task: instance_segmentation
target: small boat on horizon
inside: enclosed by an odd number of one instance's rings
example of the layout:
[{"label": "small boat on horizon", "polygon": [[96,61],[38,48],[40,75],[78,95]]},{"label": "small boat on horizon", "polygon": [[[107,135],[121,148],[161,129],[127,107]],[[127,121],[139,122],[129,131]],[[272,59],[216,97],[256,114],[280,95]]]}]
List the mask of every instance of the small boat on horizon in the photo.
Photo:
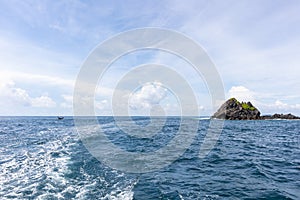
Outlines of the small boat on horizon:
[{"label": "small boat on horizon", "polygon": [[65,117],[61,116],[56,117],[59,119],[57,120],[60,120],[65,119],[63,118]]}]

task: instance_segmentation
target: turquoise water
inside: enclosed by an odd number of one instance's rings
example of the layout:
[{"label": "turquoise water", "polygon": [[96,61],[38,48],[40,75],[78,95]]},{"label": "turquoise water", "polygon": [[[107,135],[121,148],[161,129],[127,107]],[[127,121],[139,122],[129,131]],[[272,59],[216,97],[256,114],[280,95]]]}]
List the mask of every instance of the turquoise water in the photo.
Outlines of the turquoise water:
[{"label": "turquoise water", "polygon": [[[196,138],[190,147],[183,155],[170,165],[157,171],[141,174],[132,174],[119,171],[106,166],[92,156],[81,142],[74,126],[73,119],[68,117],[63,120],[58,120],[54,117],[0,117],[0,199],[158,199],[300,199],[300,121],[277,120],[255,121],[227,121],[220,137],[214,149],[203,159],[198,158],[199,149],[206,133],[209,120],[190,119],[190,123],[199,123],[199,128]],[[160,133],[149,139],[140,139],[129,136],[115,128],[113,117],[99,117],[99,122],[107,128],[106,133],[109,139],[115,144],[128,151],[149,152],[160,148],[171,140],[175,136],[179,126],[179,118],[169,118]],[[145,117],[138,117],[133,119],[139,124],[149,124],[149,119]]]}]

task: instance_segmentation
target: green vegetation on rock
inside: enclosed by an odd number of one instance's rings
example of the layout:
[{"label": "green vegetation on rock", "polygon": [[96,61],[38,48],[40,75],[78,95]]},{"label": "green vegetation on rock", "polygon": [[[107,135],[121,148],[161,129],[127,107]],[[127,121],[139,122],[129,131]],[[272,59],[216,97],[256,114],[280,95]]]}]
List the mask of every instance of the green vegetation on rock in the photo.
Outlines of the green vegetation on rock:
[{"label": "green vegetation on rock", "polygon": [[235,101],[236,103],[240,103],[239,102],[236,98],[233,97],[233,98],[228,99],[231,101]]},{"label": "green vegetation on rock", "polygon": [[243,102],[239,102],[236,98],[232,97],[234,98],[230,98],[229,101],[233,101],[237,103],[237,104],[242,106],[243,109],[250,110],[252,111],[256,109],[255,107],[251,106],[251,104],[249,105],[250,104]]},{"label": "green vegetation on rock", "polygon": [[242,102],[242,108],[248,110],[255,110],[255,107],[251,106],[250,106],[246,103]]},{"label": "green vegetation on rock", "polygon": [[240,102],[235,98],[231,98],[226,101],[226,102],[222,104],[218,110],[216,111],[212,117],[213,118],[229,120],[258,120],[279,119],[286,119],[290,120],[295,119],[300,119],[300,117],[290,114],[280,114],[268,115],[260,116],[260,112],[256,107],[255,108],[251,102]]},{"label": "green vegetation on rock", "polygon": [[253,106],[251,102],[241,102],[239,101],[235,98],[231,98],[225,102],[217,111],[212,117],[215,118],[233,120],[254,120],[261,119],[259,110]]}]

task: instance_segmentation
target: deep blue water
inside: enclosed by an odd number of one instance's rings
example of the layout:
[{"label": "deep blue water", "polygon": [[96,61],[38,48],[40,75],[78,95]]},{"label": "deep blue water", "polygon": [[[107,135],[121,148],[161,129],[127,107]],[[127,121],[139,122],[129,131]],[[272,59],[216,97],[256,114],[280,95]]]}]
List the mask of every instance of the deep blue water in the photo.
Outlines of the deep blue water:
[{"label": "deep blue water", "polygon": [[[206,133],[209,120],[188,119],[189,123],[200,123],[197,135],[189,149],[172,164],[157,171],[140,174],[127,173],[110,168],[93,157],[82,143],[75,128],[73,119],[68,117],[63,120],[58,120],[54,117],[0,117],[0,199],[142,199],[282,199],[300,199],[300,121],[277,120],[255,121],[227,121],[217,143],[210,153],[203,159],[198,158],[199,149]],[[99,117],[99,121],[103,126],[109,139],[116,145],[129,152],[150,152],[160,148],[171,140],[175,136],[178,129],[180,120],[176,118],[169,118],[160,133],[149,139],[134,138],[123,133],[115,128],[113,117]],[[133,118],[137,124],[146,125],[150,122],[148,118],[142,117]],[[137,128],[130,131],[139,131]]]}]

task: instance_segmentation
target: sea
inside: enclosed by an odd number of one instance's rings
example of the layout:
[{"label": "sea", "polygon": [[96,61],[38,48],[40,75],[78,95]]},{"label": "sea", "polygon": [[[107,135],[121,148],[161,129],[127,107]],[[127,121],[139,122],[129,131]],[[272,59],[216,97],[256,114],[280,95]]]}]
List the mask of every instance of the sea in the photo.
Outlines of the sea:
[{"label": "sea", "polygon": [[[199,150],[207,133],[210,119],[203,117],[186,117],[186,126],[197,123],[198,127],[191,143],[185,151],[169,164],[160,168],[148,172],[134,173],[115,168],[94,157],[82,141],[81,136],[78,132],[72,117],[66,117],[62,120],[58,120],[57,117],[0,117],[0,199],[98,199],[127,200],[168,199],[172,200],[195,199],[213,200],[222,199],[289,199],[300,200],[300,120],[294,120],[225,121],[223,129],[211,151],[203,158],[199,157]],[[98,117],[97,119],[107,137],[114,145],[122,147],[124,151],[149,153],[161,148],[166,145],[175,137],[180,125],[180,117],[168,117],[157,134],[150,138],[141,138],[125,133],[118,129],[114,117]],[[146,125],[153,122],[147,117],[133,117],[132,121],[139,125]],[[126,130],[132,133],[139,134],[140,129],[128,126]],[[130,123],[124,117],[123,124]],[[185,133],[189,135],[189,129],[184,129]],[[124,162],[124,166],[133,164]]]}]

